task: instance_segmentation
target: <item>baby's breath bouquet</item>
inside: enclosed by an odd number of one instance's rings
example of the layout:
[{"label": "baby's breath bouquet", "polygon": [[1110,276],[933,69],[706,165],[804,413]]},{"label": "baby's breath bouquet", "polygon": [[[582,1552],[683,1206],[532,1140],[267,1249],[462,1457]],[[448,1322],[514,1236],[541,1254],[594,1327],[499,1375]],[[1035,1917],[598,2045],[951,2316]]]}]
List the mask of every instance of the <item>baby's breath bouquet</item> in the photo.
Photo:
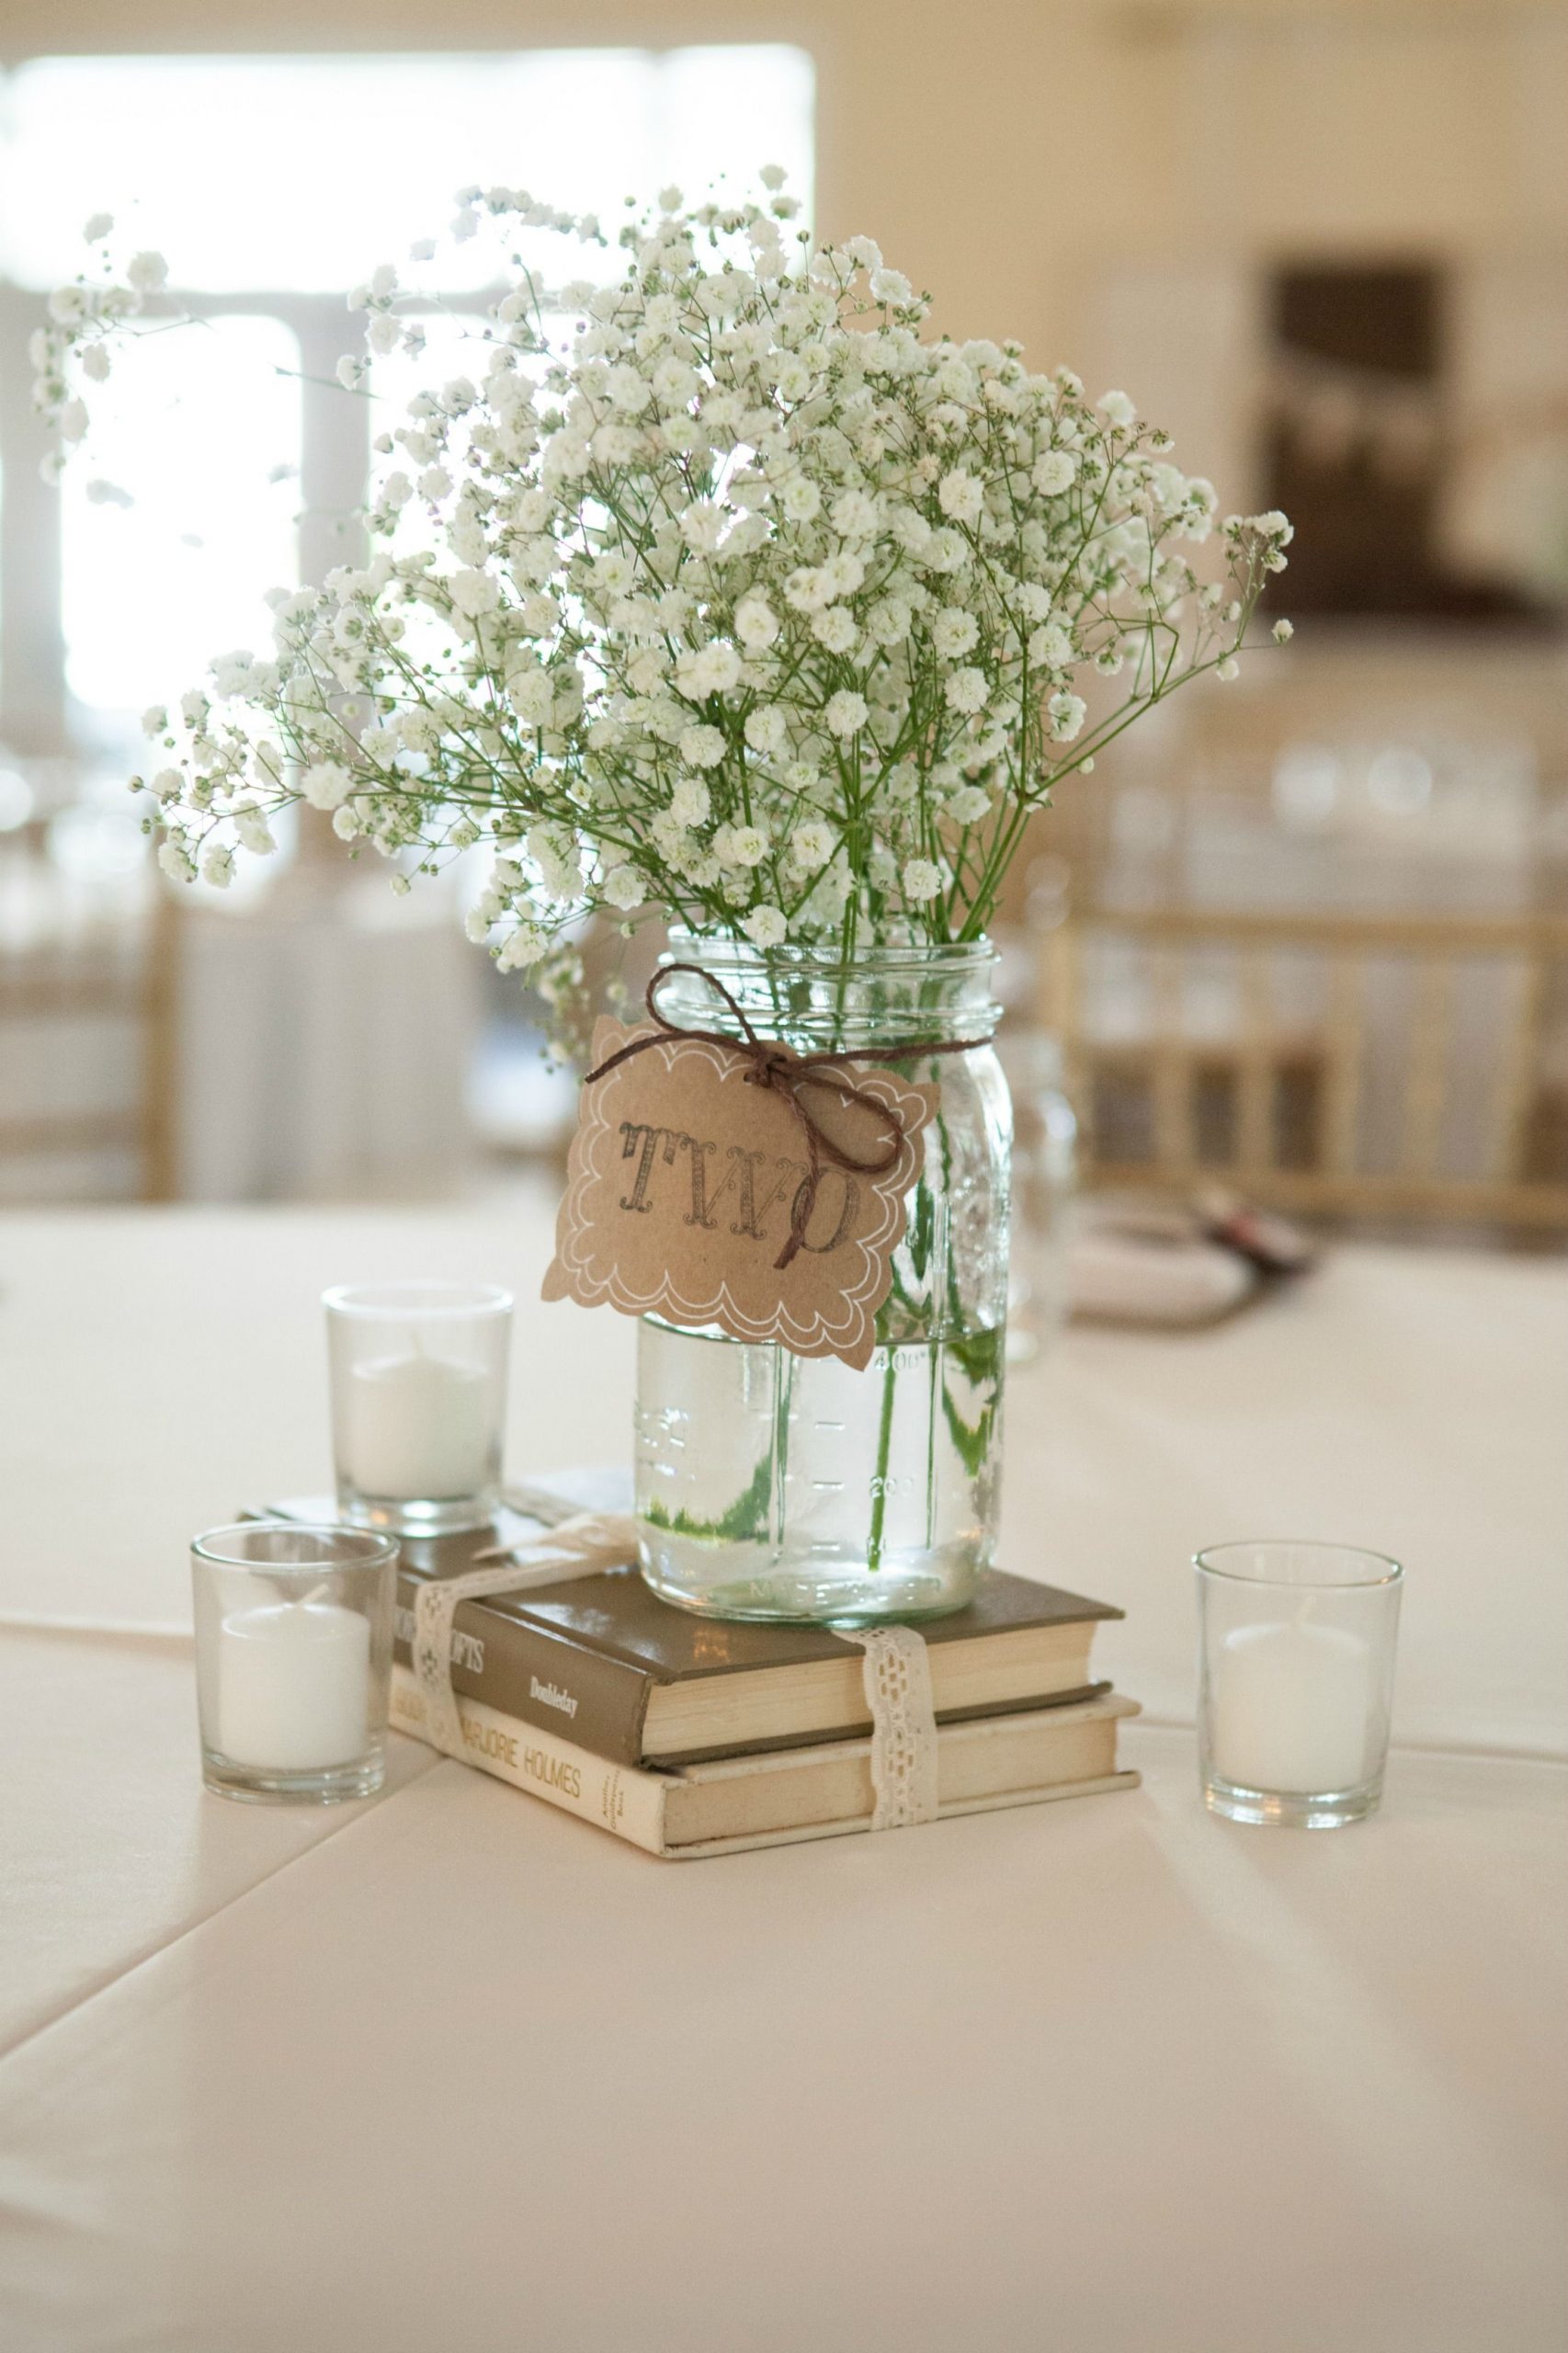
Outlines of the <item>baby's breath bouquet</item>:
[{"label": "baby's breath bouquet", "polygon": [[[865,944],[971,941],[983,931],[1028,822],[1060,781],[1173,689],[1210,669],[1227,677],[1290,531],[1277,513],[1221,524],[1222,574],[1201,585],[1190,555],[1211,537],[1216,499],[1119,391],[1091,401],[1072,372],[1031,373],[1017,345],[929,337],[926,302],[866,237],[816,245],[773,169],[756,202],[686,205],[676,188],[621,229],[618,282],[547,284],[521,257],[544,231],[604,244],[601,229],[507,188],[462,191],[454,234],[496,240],[495,293],[469,371],[418,395],[375,444],[383,466],[367,520],[371,554],[312,588],[273,591],[274,648],[223,654],[176,714],[146,713],[163,868],[176,879],[226,882],[237,850],[269,850],[277,813],[301,799],[330,813],[338,835],[394,859],[396,888],[485,843],[494,858],[469,926],[504,969],[536,968],[548,991],[570,982],[579,918],[598,908],[624,922],[650,910],[698,935],[832,950],[846,961]],[[85,389],[108,371],[111,348],[149,326],[165,267],[154,254],[113,271],[97,219],[95,267],[55,295],[38,346],[39,399],[70,443],[88,433]],[[426,303],[386,265],[349,299],[366,319],[366,351],[341,363],[346,389],[370,397],[377,358],[419,347]]]},{"label": "baby's breath bouquet", "polygon": [[[1279,514],[1214,522],[1215,498],[1119,391],[1091,401],[1074,374],[1030,372],[1017,345],[931,337],[926,301],[866,238],[817,245],[772,171],[758,202],[686,205],[674,188],[622,230],[619,278],[550,285],[537,263],[541,234],[604,244],[600,230],[507,188],[463,192],[455,234],[496,238],[495,291],[466,371],[417,396],[381,435],[368,555],[310,588],[273,592],[274,648],[222,655],[177,712],[147,712],[161,862],[173,877],[226,882],[238,850],[269,850],[278,813],[301,800],[393,863],[394,888],[484,846],[491,863],[470,927],[505,970],[529,970],[567,1026],[583,916],[665,920],[684,936],[665,1010],[688,1029],[735,1016],[801,1050],[898,1063],[930,1086],[934,1108],[866,1369],[822,1356],[649,1313],[640,1326],[638,1495],[645,1574],[666,1598],[718,1616],[864,1619],[945,1610],[967,1599],[995,1543],[1007,1267],[1008,1125],[984,931],[1026,827],[1059,783],[1162,699],[1208,670],[1232,676],[1257,600],[1290,535]],[[144,254],[117,274],[98,241],[90,270],[56,295],[39,345],[40,398],[71,444],[90,431],[85,390],[108,371],[115,347],[164,319],[162,257]],[[852,1213],[811,1238],[817,1166],[781,1158],[751,1190],[752,1154],[736,1145],[712,1183],[729,1221],[778,1267],[837,1247]],[[379,362],[406,366],[432,302],[384,265],[353,296],[368,346],[339,367],[347,394],[380,398]],[[686,1227],[717,1228],[701,1140],[629,1123],[643,1182],[693,1187]],[[1202,582],[1191,558],[1210,541],[1221,561]]]}]

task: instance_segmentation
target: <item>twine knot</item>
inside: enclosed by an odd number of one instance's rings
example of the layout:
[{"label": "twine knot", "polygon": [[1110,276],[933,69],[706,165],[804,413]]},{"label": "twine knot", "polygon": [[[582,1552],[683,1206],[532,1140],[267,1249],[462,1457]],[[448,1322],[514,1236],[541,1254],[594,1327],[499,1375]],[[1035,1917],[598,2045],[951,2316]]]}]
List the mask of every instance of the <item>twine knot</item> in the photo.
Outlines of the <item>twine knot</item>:
[{"label": "twine knot", "polygon": [[[716,975],[696,964],[676,961],[665,964],[650,978],[645,994],[646,1011],[659,1034],[633,1039],[585,1075],[590,1086],[623,1063],[667,1038],[699,1040],[747,1061],[743,1082],[778,1094],[790,1108],[804,1139],[809,1167],[792,1202],[790,1230],[774,1267],[788,1268],[802,1245],[817,1197],[824,1159],[847,1174],[883,1176],[895,1165],[905,1141],[905,1129],[896,1109],[834,1067],[850,1061],[893,1063],[932,1054],[965,1051],[985,1040],[916,1039],[895,1047],[823,1051],[801,1055],[759,1036],[735,997]],[[674,1021],[660,1008],[659,995],[666,982],[682,973],[702,981],[729,1009],[742,1030],[741,1037]],[[812,1092],[831,1095],[843,1106],[854,1105],[869,1113],[882,1127],[884,1148],[869,1155],[857,1154],[826,1132],[809,1099]]]}]

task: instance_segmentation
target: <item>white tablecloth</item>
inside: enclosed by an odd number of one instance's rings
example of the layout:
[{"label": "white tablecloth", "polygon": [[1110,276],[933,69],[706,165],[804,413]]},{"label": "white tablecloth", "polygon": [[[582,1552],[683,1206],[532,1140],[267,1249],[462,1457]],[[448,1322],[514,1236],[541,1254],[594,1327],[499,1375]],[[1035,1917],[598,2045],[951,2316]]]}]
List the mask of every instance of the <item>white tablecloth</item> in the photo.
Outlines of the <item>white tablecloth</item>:
[{"label": "white tablecloth", "polygon": [[[1301,1285],[1210,1331],[1176,1336],[1077,1329],[1043,1363],[1009,1373],[1003,1561],[1020,1571],[1122,1601],[1130,1617],[1104,1638],[1116,1675],[1161,1717],[1191,1721],[1190,1553],[1201,1545],[1254,1535],[1316,1536],[1384,1550],[1408,1563],[1397,1723],[1406,1742],[1568,1755],[1568,1260],[1348,1246]],[[420,1274],[506,1281],[519,1298],[506,1459],[515,1474],[628,1454],[635,1327],[615,1313],[536,1299],[551,1243],[552,1194],[509,1213],[367,1211],[134,1211],[0,1218],[0,1606],[160,1625],[188,1621],[187,1537],[267,1497],[322,1491],[329,1483],[324,1340],[317,1298],[328,1282]]]},{"label": "white tablecloth", "polygon": [[[1011,1389],[1007,1556],[1127,1605],[1106,1662],[1160,1716],[1190,1715],[1191,1545],[1267,1530],[1335,1535],[1400,1551],[1411,1573],[1389,1799],[1373,1821],[1335,1836],[1250,1832],[1202,1813],[1182,1722],[1132,1728],[1142,1792],[697,1865],[662,1865],[401,1740],[388,1797],[324,1815],[241,1809],[199,1793],[188,1673],[185,1537],[245,1500],[320,1484],[325,1471],[320,1284],[392,1270],[510,1275],[526,1302],[543,1266],[545,1219],[186,1211],[0,1220],[0,1612],[175,1628],[166,1639],[0,1630],[0,1874],[12,1902],[0,1932],[0,2342],[23,2353],[133,2347],[189,2353],[558,2345],[575,2353],[949,2353],[949,2347],[1159,2353],[1559,2353],[1568,2303],[1562,2266],[1563,1838],[1563,1740],[1565,1274],[1560,1264],[1346,1248],[1301,1290],[1197,1338],[1080,1333]],[[518,1472],[623,1452],[632,1329],[612,1315],[523,1305],[509,1445]]]}]

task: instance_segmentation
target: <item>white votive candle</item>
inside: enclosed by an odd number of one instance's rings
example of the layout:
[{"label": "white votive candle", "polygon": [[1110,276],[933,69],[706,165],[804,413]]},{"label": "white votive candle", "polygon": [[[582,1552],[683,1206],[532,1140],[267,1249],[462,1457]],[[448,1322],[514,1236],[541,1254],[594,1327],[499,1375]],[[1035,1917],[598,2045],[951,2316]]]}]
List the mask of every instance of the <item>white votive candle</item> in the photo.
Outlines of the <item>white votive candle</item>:
[{"label": "white votive candle", "polygon": [[1318,1793],[1351,1790],[1367,1779],[1373,1654],[1368,1642],[1343,1628],[1298,1622],[1241,1627],[1224,1635],[1218,1648],[1211,1703],[1212,1767],[1223,1779],[1239,1788],[1264,1792]]},{"label": "white votive candle", "polygon": [[218,1747],[224,1756],[236,1763],[277,1770],[304,1770],[348,1763],[364,1753],[368,1737],[370,1627],[366,1616],[338,1605],[312,1601],[258,1607],[222,1618],[218,1630],[217,1688]]},{"label": "white votive candle", "polygon": [[354,1365],[347,1384],[341,1468],[361,1495],[400,1500],[442,1500],[476,1495],[489,1483],[494,1442],[495,1385],[486,1370],[417,1352]]}]

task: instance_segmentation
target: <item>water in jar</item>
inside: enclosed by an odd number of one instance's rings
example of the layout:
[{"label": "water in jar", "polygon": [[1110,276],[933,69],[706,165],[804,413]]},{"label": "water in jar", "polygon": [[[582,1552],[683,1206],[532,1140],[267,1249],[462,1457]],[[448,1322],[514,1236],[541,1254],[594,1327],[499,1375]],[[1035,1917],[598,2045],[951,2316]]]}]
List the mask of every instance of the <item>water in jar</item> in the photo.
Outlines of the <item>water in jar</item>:
[{"label": "water in jar", "polygon": [[646,1319],[640,1325],[636,1458],[637,1507],[643,1523],[646,1573],[657,1591],[688,1608],[727,1617],[865,1619],[942,1612],[968,1600],[994,1525],[1004,1338],[1002,1326],[879,1346],[863,1371],[833,1358],[802,1358],[776,1344],[746,1344]]}]

